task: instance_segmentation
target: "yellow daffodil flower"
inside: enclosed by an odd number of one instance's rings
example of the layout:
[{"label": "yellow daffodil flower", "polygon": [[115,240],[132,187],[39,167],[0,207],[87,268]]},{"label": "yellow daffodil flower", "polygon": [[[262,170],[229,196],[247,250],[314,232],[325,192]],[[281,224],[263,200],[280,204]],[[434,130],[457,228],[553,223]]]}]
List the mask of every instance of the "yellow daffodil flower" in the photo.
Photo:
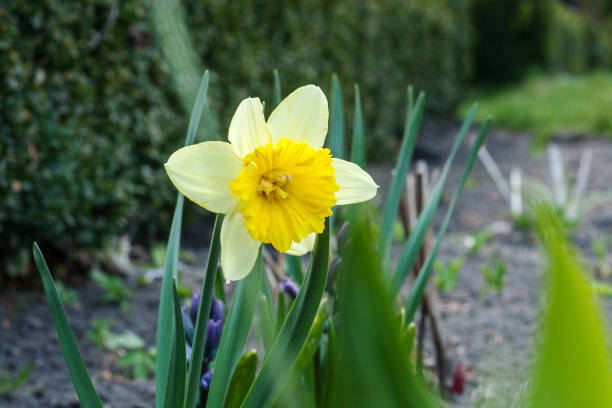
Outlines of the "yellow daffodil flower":
[{"label": "yellow daffodil flower", "polygon": [[249,273],[255,262],[261,243],[270,243],[279,251],[294,255],[302,255],[312,250],[316,234],[323,232],[325,217],[332,215],[332,207],[365,201],[375,197],[378,187],[369,175],[356,164],[332,157],[329,150],[323,147],[328,128],[328,105],[324,93],[315,85],[307,85],[294,91],[274,110],[266,122],[260,98],[247,98],[240,103],[230,123],[228,138],[229,142],[211,141],[182,148],[172,154],[165,166],[168,175],[178,190],[192,201],[213,212],[226,214],[221,230],[221,263],[224,276],[228,281],[242,279]]}]

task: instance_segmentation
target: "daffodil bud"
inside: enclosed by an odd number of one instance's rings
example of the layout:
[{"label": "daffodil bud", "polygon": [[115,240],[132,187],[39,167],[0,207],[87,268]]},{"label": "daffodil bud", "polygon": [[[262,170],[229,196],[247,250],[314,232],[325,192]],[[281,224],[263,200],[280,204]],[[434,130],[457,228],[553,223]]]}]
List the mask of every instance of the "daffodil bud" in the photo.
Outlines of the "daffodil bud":
[{"label": "daffodil bud", "polygon": [[296,298],[299,291],[299,287],[292,279],[287,276],[286,275],[282,282],[279,283],[280,288],[284,291],[283,292],[293,299]]}]

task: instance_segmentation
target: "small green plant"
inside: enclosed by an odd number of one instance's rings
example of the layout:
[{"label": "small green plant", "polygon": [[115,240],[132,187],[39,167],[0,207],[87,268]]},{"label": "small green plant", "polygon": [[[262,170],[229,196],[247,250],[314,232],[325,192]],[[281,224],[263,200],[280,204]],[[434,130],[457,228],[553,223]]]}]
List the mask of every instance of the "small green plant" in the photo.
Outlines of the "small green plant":
[{"label": "small green plant", "polygon": [[434,281],[436,285],[442,292],[447,293],[451,291],[456,287],[458,282],[459,272],[464,263],[464,257],[458,257],[458,258],[445,262],[441,260],[435,260],[434,267],[436,274]]},{"label": "small green plant", "polygon": [[143,380],[149,378],[151,374],[155,372],[155,349],[151,347],[147,349],[142,348],[128,351],[117,360],[119,365],[130,372],[133,377],[138,380]]},{"label": "small green plant", "polygon": [[609,264],[608,264],[606,259],[609,248],[610,242],[610,236],[607,235],[596,239],[591,240],[591,246],[596,258],[596,271],[603,277],[609,277],[612,271]]},{"label": "small green plant", "polygon": [[489,266],[489,264],[484,264],[481,269],[484,280],[482,295],[484,295],[487,289],[489,289],[494,293],[499,295],[501,292],[505,283],[506,268],[506,264],[502,259],[495,258],[493,261],[493,266]]},{"label": "small green plant", "polygon": [[80,299],[78,293],[74,290],[69,288],[60,281],[56,282],[56,287],[64,304],[66,304],[72,307],[76,306],[80,303]]},{"label": "small green plant", "polygon": [[94,269],[91,275],[92,278],[103,291],[103,300],[108,303],[117,302],[119,305],[122,312],[126,312],[129,307],[128,301],[132,297],[132,293],[125,285],[121,278],[108,275],[98,269]]},{"label": "small green plant", "polygon": [[93,328],[87,332],[87,337],[94,342],[98,349],[103,349],[107,340],[111,335],[110,328],[115,322],[111,319],[93,319],[92,324]]},{"label": "small green plant", "polygon": [[467,237],[472,239],[469,239],[468,243],[470,255],[478,255],[483,245],[491,239],[495,235],[491,232],[485,230],[480,232],[473,236]]},{"label": "small green plant", "polygon": [[0,371],[0,396],[16,389],[24,383],[30,376],[34,365],[30,362],[21,365],[18,370],[14,373],[10,373],[5,371],[4,370]]}]

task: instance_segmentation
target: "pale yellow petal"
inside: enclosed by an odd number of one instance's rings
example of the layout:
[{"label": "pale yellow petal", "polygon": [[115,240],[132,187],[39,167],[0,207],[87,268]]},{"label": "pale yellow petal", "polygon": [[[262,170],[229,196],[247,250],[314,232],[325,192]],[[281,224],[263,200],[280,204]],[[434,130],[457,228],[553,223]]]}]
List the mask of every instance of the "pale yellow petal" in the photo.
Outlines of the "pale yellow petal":
[{"label": "pale yellow petal", "polygon": [[346,205],[366,201],[372,198],[376,195],[378,187],[370,175],[354,163],[339,159],[333,157],[332,164],[335,169],[336,182],[340,188],[336,193],[337,200],[337,205]]},{"label": "pale yellow petal", "polygon": [[258,98],[247,98],[240,103],[231,121],[228,135],[228,139],[233,146],[237,154],[242,157],[252,152],[259,146],[271,143],[272,138],[264,117],[262,104]]},{"label": "pale yellow petal", "polygon": [[242,169],[243,163],[229,143],[216,141],[211,141],[183,147],[172,154],[165,165],[167,173],[176,188],[189,199],[211,211],[219,213],[226,213],[232,208],[236,201],[232,196],[229,185],[238,175]]},{"label": "pale yellow petal", "polygon": [[311,146],[316,149],[321,148],[324,143],[328,128],[328,105],[326,97],[319,87],[312,85],[308,85],[297,89],[281,102],[268,119],[268,126],[272,134],[274,143],[283,138],[288,138],[297,141],[307,142]]},{"label": "pale yellow petal", "polygon": [[234,209],[227,214],[223,222],[220,235],[221,245],[221,262],[224,278],[228,281],[233,281],[242,279],[248,275],[252,269],[256,261],[261,242],[253,240],[244,225],[244,220],[241,213]]},{"label": "pale yellow petal", "polygon": [[311,233],[298,243],[293,242],[290,249],[286,253],[290,255],[299,256],[305,255],[307,253],[312,251],[313,249],[316,238],[316,233]]}]

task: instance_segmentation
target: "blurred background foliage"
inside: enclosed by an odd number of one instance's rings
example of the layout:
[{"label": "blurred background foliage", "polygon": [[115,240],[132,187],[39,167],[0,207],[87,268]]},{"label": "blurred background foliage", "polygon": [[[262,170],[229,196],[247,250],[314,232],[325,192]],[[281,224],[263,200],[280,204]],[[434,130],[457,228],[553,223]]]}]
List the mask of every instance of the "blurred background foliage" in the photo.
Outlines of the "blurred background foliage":
[{"label": "blurred background foliage", "polygon": [[[368,137],[370,159],[380,158],[397,144],[405,100],[404,85],[413,84],[417,90],[426,90],[430,113],[444,116],[453,112],[462,97],[472,86],[513,82],[531,70],[578,73],[612,68],[612,0],[502,0],[494,2],[483,0],[309,0],[265,2],[250,0],[225,1],[89,0],[78,2],[16,0],[0,5],[0,91],[4,97],[0,114],[0,230],[0,274],[19,274],[26,267],[27,251],[34,237],[48,250],[75,258],[81,250],[102,248],[118,233],[125,233],[142,240],[168,228],[173,192],[161,165],[181,143],[197,86],[189,86],[193,75],[197,84],[203,67],[212,72],[208,137],[224,138],[227,125],[237,103],[248,94],[271,101],[271,70],[276,67],[281,72],[286,90],[314,81],[327,91],[331,74],[336,72],[344,84],[345,100],[352,98],[350,83],[360,83]],[[197,55],[174,60],[191,46],[180,47],[188,38]],[[180,33],[174,43],[159,33]],[[162,12],[170,8],[176,12],[173,20]]]}]

